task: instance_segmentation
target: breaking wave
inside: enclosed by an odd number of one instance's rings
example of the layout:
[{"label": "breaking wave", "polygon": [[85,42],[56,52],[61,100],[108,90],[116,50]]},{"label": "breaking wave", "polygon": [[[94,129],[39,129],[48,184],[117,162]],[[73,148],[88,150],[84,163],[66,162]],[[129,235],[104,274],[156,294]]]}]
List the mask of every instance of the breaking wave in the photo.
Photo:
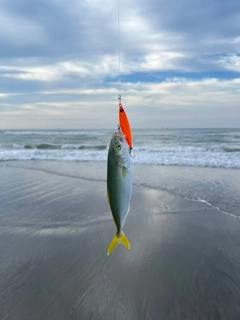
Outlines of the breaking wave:
[{"label": "breaking wave", "polygon": [[[133,153],[136,157],[132,159],[132,163],[182,166],[207,167],[236,168],[240,168],[240,129],[205,129],[162,130],[150,129],[148,130],[136,130],[133,134]],[[89,130],[18,130],[2,130],[0,144],[0,161],[17,160],[44,160],[67,161],[107,161],[107,150],[114,131],[104,130],[93,131]]]}]

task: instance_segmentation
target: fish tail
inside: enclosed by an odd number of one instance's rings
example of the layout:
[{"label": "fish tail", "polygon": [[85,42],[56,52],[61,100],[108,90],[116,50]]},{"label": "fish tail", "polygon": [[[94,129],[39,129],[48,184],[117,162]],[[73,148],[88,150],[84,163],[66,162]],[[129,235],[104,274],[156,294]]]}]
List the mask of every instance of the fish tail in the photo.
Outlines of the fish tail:
[{"label": "fish tail", "polygon": [[130,249],[130,244],[127,238],[123,232],[122,233],[121,235],[120,235],[116,233],[111,242],[108,249],[107,254],[108,255],[112,254],[111,253],[119,243],[122,243],[126,248]]}]

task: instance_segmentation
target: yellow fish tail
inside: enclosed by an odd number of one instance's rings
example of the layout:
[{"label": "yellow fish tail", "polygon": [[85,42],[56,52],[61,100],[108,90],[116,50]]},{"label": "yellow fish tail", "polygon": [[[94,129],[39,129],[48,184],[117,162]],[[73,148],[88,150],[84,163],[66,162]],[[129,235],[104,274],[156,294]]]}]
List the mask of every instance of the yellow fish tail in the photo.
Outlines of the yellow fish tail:
[{"label": "yellow fish tail", "polygon": [[110,255],[115,248],[119,243],[122,243],[126,248],[130,249],[130,244],[127,238],[123,232],[122,233],[121,235],[116,234],[113,238],[109,246],[107,253],[107,255]]}]

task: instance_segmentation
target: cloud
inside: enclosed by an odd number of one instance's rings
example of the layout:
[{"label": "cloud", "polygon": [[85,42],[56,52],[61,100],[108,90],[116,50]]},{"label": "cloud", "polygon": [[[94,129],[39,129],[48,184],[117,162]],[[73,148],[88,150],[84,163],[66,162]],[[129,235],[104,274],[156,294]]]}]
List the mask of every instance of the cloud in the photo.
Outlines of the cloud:
[{"label": "cloud", "polygon": [[230,55],[223,56],[218,59],[217,63],[223,68],[227,70],[235,71],[236,72],[240,72],[240,56],[236,54],[228,54]]},{"label": "cloud", "polygon": [[33,45],[37,45],[40,43],[44,43],[44,33],[41,25],[34,21],[27,19],[26,17],[20,16],[12,12],[8,12],[4,10],[1,10],[0,15],[0,38],[2,43],[4,42],[8,44],[12,43],[15,47],[20,46]]},{"label": "cloud", "polygon": [[76,74],[82,77],[89,74],[90,70],[83,66],[79,63],[69,62],[63,62],[54,65],[34,67],[22,66],[24,67],[12,67],[10,66],[0,67],[1,75],[2,77],[6,77],[19,79],[23,80],[44,81],[42,82],[49,81],[56,81],[61,80],[64,76]]},{"label": "cloud", "polygon": [[84,126],[111,126],[111,119],[115,117],[115,105],[120,90],[136,127],[164,125],[161,120],[170,124],[178,124],[177,119],[182,119],[182,125],[189,125],[189,118],[195,126],[205,126],[212,115],[221,126],[224,116],[232,127],[237,121],[226,111],[230,109],[235,118],[239,115],[239,104],[240,40],[239,34],[240,24],[240,3],[236,1],[225,2],[201,0],[164,1],[148,0],[120,0],[120,82],[119,76],[118,1],[94,0],[72,1],[54,0],[1,0],[0,25],[0,112],[3,126],[29,125],[29,118],[38,127],[45,125],[57,127]]},{"label": "cloud", "polygon": [[[182,78],[166,79],[161,83],[125,83],[121,85],[121,90],[123,98],[123,104],[127,107],[129,117],[133,127],[154,127],[171,126],[174,124],[178,127],[190,126],[199,124],[202,128],[206,126],[219,121],[223,125],[225,120],[235,124],[240,116],[239,99],[240,89],[240,79],[228,80],[221,80],[210,78],[199,80],[191,80]],[[55,116],[55,120],[51,122],[53,126],[69,128],[73,122],[78,127],[88,128],[85,126],[92,121],[96,123],[98,127],[112,127],[113,119],[117,118],[116,114],[117,106],[117,98],[118,90],[113,82],[111,89],[100,87],[96,90],[86,89],[70,90],[50,92],[37,92],[31,98],[31,103],[23,103],[28,99],[19,97],[11,97],[16,99],[13,104],[15,106],[12,111],[14,116],[17,114],[22,115],[20,123],[25,123],[26,112],[34,121],[35,125],[40,128],[48,122],[50,116]],[[0,115],[12,114],[10,110],[5,108],[1,113],[1,105],[0,108]],[[64,93],[65,100],[61,101]],[[72,99],[74,94],[77,99]],[[178,123],[179,119],[182,123]]]}]

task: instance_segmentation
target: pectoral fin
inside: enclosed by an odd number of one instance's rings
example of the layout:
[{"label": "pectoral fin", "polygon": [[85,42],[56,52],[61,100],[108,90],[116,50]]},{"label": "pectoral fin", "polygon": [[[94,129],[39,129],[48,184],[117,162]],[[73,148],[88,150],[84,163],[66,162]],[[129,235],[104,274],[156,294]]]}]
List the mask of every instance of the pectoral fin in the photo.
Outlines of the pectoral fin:
[{"label": "pectoral fin", "polygon": [[127,168],[124,166],[122,166],[122,175],[123,179],[125,179],[127,174]]}]

